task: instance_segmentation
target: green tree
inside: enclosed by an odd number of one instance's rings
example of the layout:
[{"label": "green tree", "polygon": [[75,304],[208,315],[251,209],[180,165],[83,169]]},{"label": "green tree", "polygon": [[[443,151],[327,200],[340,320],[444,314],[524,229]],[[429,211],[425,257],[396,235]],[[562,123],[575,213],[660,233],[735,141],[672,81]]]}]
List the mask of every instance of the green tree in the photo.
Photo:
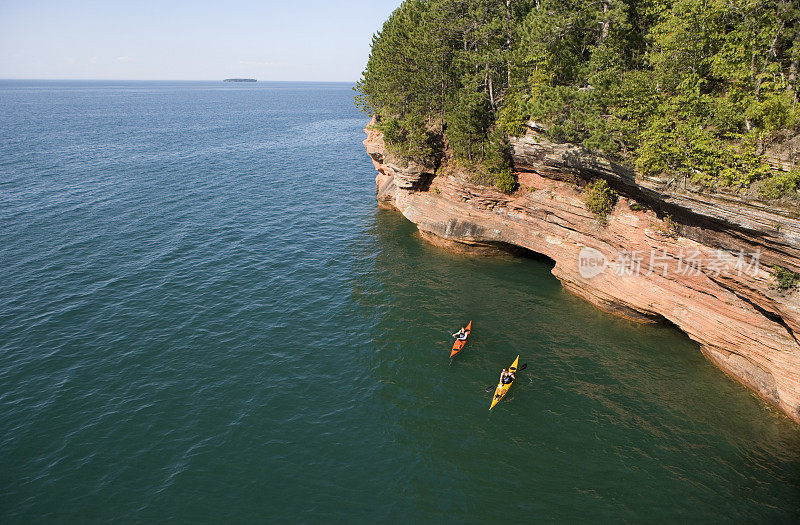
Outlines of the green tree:
[{"label": "green tree", "polygon": [[627,161],[645,174],[665,174],[710,187],[724,186],[743,187],[772,175],[762,156],[764,142],[773,131],[800,128],[800,106],[797,101],[800,48],[800,5],[794,0],[407,0],[393,13],[373,39],[371,56],[357,88],[357,105],[374,116],[393,150],[413,157],[451,154],[462,164],[472,166],[494,179],[511,164],[506,137],[523,135],[530,118],[546,124],[551,139],[581,144],[595,151]]}]

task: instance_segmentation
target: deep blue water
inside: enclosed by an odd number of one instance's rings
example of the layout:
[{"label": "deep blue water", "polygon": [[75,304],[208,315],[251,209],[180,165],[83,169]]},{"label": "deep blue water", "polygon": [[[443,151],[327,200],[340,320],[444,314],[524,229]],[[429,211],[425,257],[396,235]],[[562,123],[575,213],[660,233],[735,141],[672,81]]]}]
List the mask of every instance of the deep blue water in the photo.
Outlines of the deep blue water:
[{"label": "deep blue water", "polygon": [[[605,314],[566,293],[539,259],[458,257],[425,244],[400,214],[376,209],[373,167],[361,144],[366,118],[353,107],[351,86],[345,84],[154,82],[0,82],[0,522],[248,522],[253,521],[482,523],[494,518],[518,521],[796,523],[800,517],[800,429],[708,363],[692,342],[671,327],[637,325]],[[529,366],[490,417],[487,388],[518,352]],[[449,365],[450,333],[472,318],[474,331],[466,350]]]}]

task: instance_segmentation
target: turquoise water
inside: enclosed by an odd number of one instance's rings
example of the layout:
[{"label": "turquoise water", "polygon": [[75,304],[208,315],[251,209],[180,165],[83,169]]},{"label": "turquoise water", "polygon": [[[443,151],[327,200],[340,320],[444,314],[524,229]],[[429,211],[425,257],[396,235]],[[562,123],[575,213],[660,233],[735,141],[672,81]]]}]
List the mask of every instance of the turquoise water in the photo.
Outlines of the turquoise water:
[{"label": "turquoise water", "polygon": [[[351,86],[340,84],[97,82],[1,82],[0,92],[0,519],[3,523],[56,522],[234,522],[291,520],[312,523],[353,521],[479,523],[489,520],[595,522],[694,520],[698,522],[793,523],[800,519],[800,429],[708,363],[694,344],[672,327],[638,325],[607,315],[563,291],[542,259],[458,257],[423,243],[402,215],[375,206],[373,168],[361,145],[366,119],[353,108]],[[518,353],[528,366],[501,404],[489,415],[490,385]],[[466,350],[449,364],[450,333],[472,318],[474,331]]]}]

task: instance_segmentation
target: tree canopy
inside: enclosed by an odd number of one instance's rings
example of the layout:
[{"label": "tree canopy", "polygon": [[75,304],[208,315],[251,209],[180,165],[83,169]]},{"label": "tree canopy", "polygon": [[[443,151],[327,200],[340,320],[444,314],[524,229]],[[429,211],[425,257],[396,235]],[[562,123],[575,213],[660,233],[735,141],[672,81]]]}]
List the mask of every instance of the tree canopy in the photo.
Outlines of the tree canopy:
[{"label": "tree canopy", "polygon": [[[798,60],[800,53],[800,8],[795,0],[405,0],[373,38],[371,55],[356,89],[359,108],[375,116],[389,146],[404,155],[417,158],[435,155],[444,147],[458,161],[497,176],[509,167],[507,137],[524,134],[529,119],[545,123],[552,139],[578,144],[628,163],[644,174],[669,174],[709,186],[742,187],[773,176],[761,153],[764,137],[777,130],[800,128],[798,101]],[[789,188],[800,186],[800,174],[791,172]]]}]

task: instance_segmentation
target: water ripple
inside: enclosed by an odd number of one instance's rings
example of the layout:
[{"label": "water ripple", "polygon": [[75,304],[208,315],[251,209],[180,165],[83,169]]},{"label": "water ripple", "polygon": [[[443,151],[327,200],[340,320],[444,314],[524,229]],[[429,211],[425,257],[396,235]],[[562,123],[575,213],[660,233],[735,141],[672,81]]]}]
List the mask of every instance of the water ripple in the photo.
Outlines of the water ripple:
[{"label": "water ripple", "polygon": [[[799,431],[705,361],[694,344],[671,328],[636,325],[610,317],[564,292],[545,264],[535,260],[464,258],[422,243],[402,215],[375,210],[373,168],[360,143],[366,119],[353,109],[350,85],[264,84],[232,87],[209,83],[0,83],[0,145],[0,278],[0,522],[53,521],[254,521],[349,522],[354,520],[480,522],[498,517],[498,509],[539,521],[693,521],[792,522],[800,510]],[[489,416],[487,387],[517,352],[529,366],[502,404]],[[449,365],[450,332],[471,318],[476,329],[466,350]]]}]

